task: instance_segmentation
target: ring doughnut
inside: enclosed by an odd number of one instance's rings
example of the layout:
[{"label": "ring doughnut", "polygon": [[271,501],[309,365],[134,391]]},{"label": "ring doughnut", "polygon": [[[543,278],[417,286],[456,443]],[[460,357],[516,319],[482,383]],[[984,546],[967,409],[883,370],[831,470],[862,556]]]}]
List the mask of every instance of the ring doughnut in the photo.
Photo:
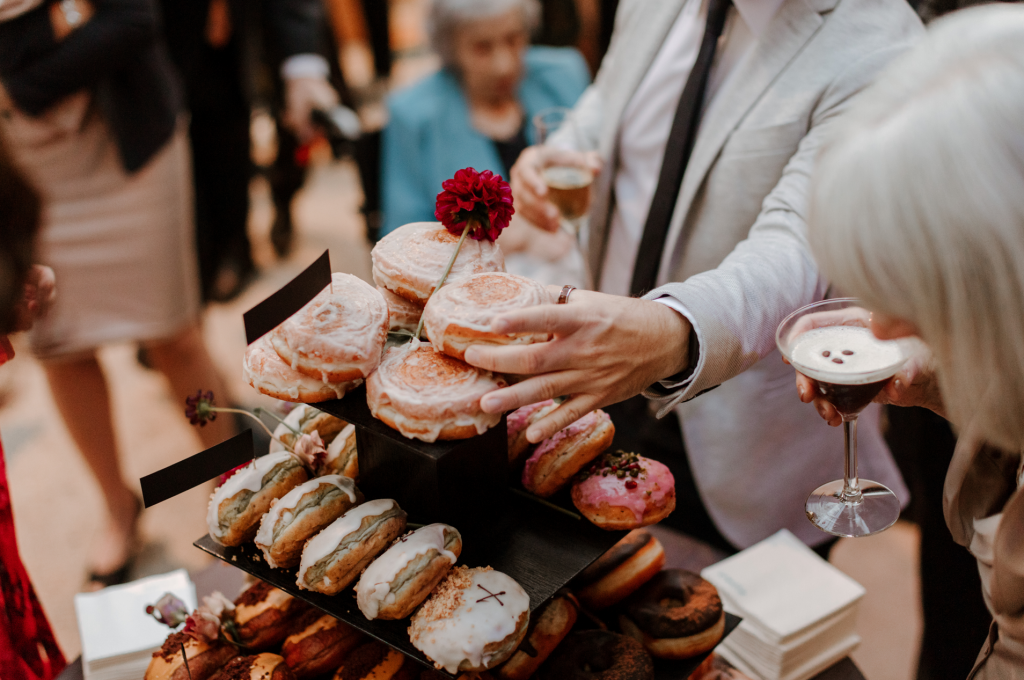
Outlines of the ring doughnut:
[{"label": "ring doughnut", "polygon": [[590,630],[572,633],[563,640],[537,676],[539,680],[654,680],[654,668],[652,659],[639,642],[626,636],[604,630]]},{"label": "ring doughnut", "polygon": [[724,611],[716,587],[698,575],[681,569],[667,569],[658,574],[627,600],[625,613],[619,617],[622,630],[641,643],[655,657],[670,659],[686,659],[708,651],[717,645],[724,633]]},{"label": "ring doughnut", "polygon": [[638,529],[632,531],[588,567],[576,578],[577,596],[589,609],[596,610],[612,606],[637,590],[661,570],[665,562],[665,552],[660,542],[647,531]]}]

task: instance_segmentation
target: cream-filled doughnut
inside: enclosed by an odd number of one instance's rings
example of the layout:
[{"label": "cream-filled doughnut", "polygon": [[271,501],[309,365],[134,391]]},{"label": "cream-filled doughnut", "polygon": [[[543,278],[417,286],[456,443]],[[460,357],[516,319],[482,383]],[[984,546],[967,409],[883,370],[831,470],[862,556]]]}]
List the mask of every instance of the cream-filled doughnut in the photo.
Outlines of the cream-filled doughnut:
[{"label": "cream-filled doughnut", "polygon": [[[207,680],[230,660],[238,655],[236,648],[229,644],[220,640],[210,643],[198,640],[180,631],[171,634],[165,641],[160,650],[154,652],[146,671],[143,680]],[[183,659],[183,651],[188,660],[187,669]]]},{"label": "cream-filled doughnut", "polygon": [[356,586],[357,605],[367,619],[401,619],[409,615],[429,594],[455,563],[461,553],[462,541],[460,533],[453,527],[443,524],[430,524],[403,536],[368,566]]},{"label": "cream-filled doughnut", "polygon": [[294,675],[282,657],[276,654],[265,653],[241,657],[237,657],[228,663],[213,676],[213,680],[296,680]]},{"label": "cream-filled doughnut", "polygon": [[334,672],[340,665],[349,652],[365,640],[365,636],[355,629],[329,614],[316,615],[320,612],[314,611],[311,615],[303,618],[301,628],[287,637],[282,644],[281,654],[299,680],[303,680]]},{"label": "cream-filled doughnut", "polygon": [[297,575],[297,583],[300,588],[330,595],[336,594],[355,581],[364,568],[386,547],[405,530],[406,514],[393,499],[377,499],[356,506],[329,525],[304,545]]},{"label": "cream-filled doughnut", "polygon": [[429,442],[462,439],[481,434],[501,421],[501,414],[486,414],[479,408],[482,395],[508,384],[502,378],[436,351],[430,344],[414,340],[407,344],[389,349],[379,367],[367,381],[367,403],[373,415],[407,437]]},{"label": "cream-filled doughnut", "polygon": [[621,452],[606,453],[575,480],[571,493],[574,504],[586,518],[602,529],[613,530],[629,530],[657,523],[669,515],[675,508],[674,479],[669,469],[660,462],[631,453]]},{"label": "cream-filled doughnut", "polygon": [[270,510],[264,515],[254,541],[263,553],[268,565],[272,568],[289,568],[298,564],[306,541],[354,506],[361,500],[361,496],[352,479],[337,475],[328,475],[312,479],[294,488],[282,497],[272,502]]},{"label": "cream-filled doughnut", "polygon": [[249,384],[260,393],[285,401],[294,402],[315,403],[343,397],[347,392],[361,384],[363,379],[349,381],[324,383],[321,379],[311,377],[293,369],[281,359],[271,343],[270,334],[263,336],[247,347],[244,355],[243,372]]},{"label": "cream-filled doughnut", "polygon": [[240,594],[235,601],[234,622],[239,642],[256,651],[266,650],[277,645],[287,637],[294,622],[309,610],[309,605],[274,587],[263,581],[256,581]]},{"label": "cream-filled doughnut", "polygon": [[528,441],[526,435],[527,429],[534,423],[538,422],[558,407],[551,399],[525,406],[510,413],[506,419],[508,442],[509,463],[514,465],[522,460],[525,454],[532,451],[537,446]]},{"label": "cream-filled doughnut", "polygon": [[389,328],[390,332],[405,331],[411,334],[415,333],[424,309],[423,303],[413,302],[402,297],[381,286],[377,286],[377,289],[385,299],[389,310]]},{"label": "cream-filled doughnut", "polygon": [[637,529],[632,531],[578,575],[573,583],[577,596],[589,609],[598,610],[614,605],[638,589],[660,571],[665,563],[665,552],[659,541],[646,530]]},{"label": "cream-filled doughnut", "polygon": [[[418,222],[401,226],[382,238],[371,251],[372,273],[375,283],[408,300],[425,304],[441,277],[459,241],[459,237],[447,231],[440,222]],[[454,281],[465,276],[482,272],[505,271],[504,258],[499,247],[494,241],[465,239],[447,280]]]},{"label": "cream-filled doughnut", "polygon": [[389,327],[389,314],[386,302],[376,289],[351,274],[333,273],[331,284],[269,334],[273,346],[285,363],[299,372],[327,383],[365,379],[379,364]]},{"label": "cream-filled doughnut", "polygon": [[495,671],[500,680],[529,680],[569,633],[577,620],[579,606],[574,597],[566,592],[562,592],[555,595],[534,614],[525,640],[511,657]]},{"label": "cream-filled doughnut", "polygon": [[454,674],[461,671],[482,671],[497,666],[511,656],[526,635],[530,616],[528,595],[514,579],[489,567],[457,567],[452,569],[431,596],[413,616],[409,630],[411,643],[426,655],[436,666]]},{"label": "cream-filled doughnut", "polygon": [[350,478],[354,480],[358,480],[358,460],[356,444],[356,434],[355,427],[349,424],[339,433],[327,447],[327,454],[321,469],[322,474],[339,474]]},{"label": "cream-filled doughnut", "polygon": [[[292,447],[300,434],[310,434],[316,431],[325,445],[329,445],[346,426],[347,422],[307,404],[297,404],[278,425],[273,432],[275,439],[271,441],[270,452],[284,451],[286,447]],[[301,433],[296,436],[295,431]]]},{"label": "cream-filled doughnut", "polygon": [[549,497],[571,480],[573,476],[608,448],[613,440],[615,429],[609,416],[601,410],[595,410],[540,443],[525,463],[522,478],[523,485],[533,493],[542,497]]},{"label": "cream-filled doughnut", "polygon": [[440,351],[459,359],[464,359],[466,349],[473,344],[501,345],[543,342],[551,339],[548,333],[499,334],[491,331],[491,320],[504,313],[551,302],[543,285],[526,277],[500,272],[484,272],[449,282],[432,295],[423,312],[424,332],[433,346]]},{"label": "cream-filled doughnut", "polygon": [[207,517],[209,533],[214,540],[223,545],[237,546],[254,538],[263,515],[270,509],[271,503],[308,479],[308,472],[297,457],[287,452],[278,452],[260,457],[238,470],[213,492],[209,503]]}]

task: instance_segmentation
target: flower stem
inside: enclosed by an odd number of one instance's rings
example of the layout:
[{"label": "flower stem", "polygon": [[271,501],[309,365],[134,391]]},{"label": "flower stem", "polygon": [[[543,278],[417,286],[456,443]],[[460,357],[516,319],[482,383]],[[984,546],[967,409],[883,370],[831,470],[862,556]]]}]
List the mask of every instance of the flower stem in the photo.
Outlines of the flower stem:
[{"label": "flower stem", "polygon": [[209,411],[220,412],[242,414],[256,421],[273,440],[276,441],[286,448],[291,453],[292,449],[274,435],[272,431],[264,424],[262,420],[252,413],[246,410],[240,409],[217,407],[210,407]]},{"label": "flower stem", "polygon": [[265,409],[261,407],[254,408],[254,413],[258,416],[265,414],[269,415],[283,425],[288,428],[291,432],[297,436],[301,436],[301,432],[293,427],[271,410]]},{"label": "flower stem", "polygon": [[[476,219],[467,220],[466,228],[464,228],[456,247],[455,251],[452,255],[441,278],[431,294],[431,295],[443,286],[457,258],[463,244],[467,236],[472,229],[479,226]],[[420,338],[424,319],[421,315],[414,337],[416,339]],[[429,302],[429,295],[427,301]]]},{"label": "flower stem", "polygon": [[185,644],[181,642],[181,651],[183,659],[184,664],[188,675],[189,680],[192,680],[192,677],[186,653]]},{"label": "flower stem", "polygon": [[578,514],[570,511],[555,504],[514,487],[509,487],[509,490],[515,494],[533,501],[573,518],[573,519],[580,520],[583,518]]}]

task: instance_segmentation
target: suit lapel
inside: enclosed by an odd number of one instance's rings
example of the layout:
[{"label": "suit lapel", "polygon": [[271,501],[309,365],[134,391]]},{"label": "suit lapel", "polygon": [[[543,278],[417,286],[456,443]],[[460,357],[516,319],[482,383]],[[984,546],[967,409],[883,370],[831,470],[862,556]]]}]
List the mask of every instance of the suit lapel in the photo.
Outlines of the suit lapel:
[{"label": "suit lapel", "polygon": [[817,10],[806,0],[787,0],[783,5],[751,52],[736,67],[736,71],[729,76],[704,113],[693,151],[684,176],[661,263],[660,285],[668,275],[678,249],[685,246],[689,236],[683,229],[697,192],[728,138],[765,92],[824,23]]}]

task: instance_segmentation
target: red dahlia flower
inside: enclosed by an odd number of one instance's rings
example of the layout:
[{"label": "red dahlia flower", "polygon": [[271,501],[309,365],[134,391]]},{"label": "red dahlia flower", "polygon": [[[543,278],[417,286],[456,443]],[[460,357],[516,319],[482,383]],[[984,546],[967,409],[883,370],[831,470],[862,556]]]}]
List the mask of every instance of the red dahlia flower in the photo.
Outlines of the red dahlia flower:
[{"label": "red dahlia flower", "polygon": [[443,191],[436,196],[435,217],[453,234],[461,236],[469,220],[475,220],[480,228],[471,228],[468,236],[476,240],[495,241],[503,229],[507,228],[514,211],[510,185],[499,175],[495,175],[489,170],[478,172],[472,168],[465,168],[456,172],[454,178],[442,182]]}]

